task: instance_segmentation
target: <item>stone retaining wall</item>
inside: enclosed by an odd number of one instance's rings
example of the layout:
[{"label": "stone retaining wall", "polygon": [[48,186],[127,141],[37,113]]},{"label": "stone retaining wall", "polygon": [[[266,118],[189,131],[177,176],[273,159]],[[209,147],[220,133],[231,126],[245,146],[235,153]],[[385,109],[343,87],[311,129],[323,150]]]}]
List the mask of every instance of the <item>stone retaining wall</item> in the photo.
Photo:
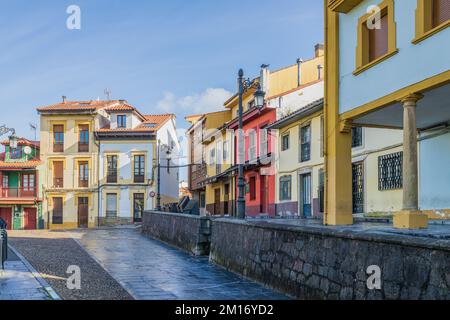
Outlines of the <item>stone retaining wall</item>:
[{"label": "stone retaining wall", "polygon": [[[212,230],[210,260],[230,270],[301,299],[450,299],[450,240],[424,238],[393,234],[378,234],[367,232],[353,231],[317,226],[290,226],[264,222],[254,222],[225,219],[215,219],[212,223]],[[369,290],[367,284],[368,277],[367,268],[373,265],[379,266],[381,270],[381,290]]]},{"label": "stone retaining wall", "polygon": [[183,214],[172,213],[152,211],[148,211],[143,213],[142,231],[144,235],[157,239],[185,250],[195,255],[208,255],[210,247],[210,218]]}]

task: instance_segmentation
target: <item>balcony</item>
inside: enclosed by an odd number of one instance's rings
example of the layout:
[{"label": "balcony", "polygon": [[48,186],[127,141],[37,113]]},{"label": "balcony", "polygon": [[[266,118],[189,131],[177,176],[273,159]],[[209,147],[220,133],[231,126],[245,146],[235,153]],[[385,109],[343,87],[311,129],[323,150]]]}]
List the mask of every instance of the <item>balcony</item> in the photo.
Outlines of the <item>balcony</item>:
[{"label": "balcony", "polygon": [[108,172],[107,177],[107,183],[117,183],[118,181],[118,177],[117,172]]},{"label": "balcony", "polygon": [[64,179],[62,178],[58,178],[58,177],[53,179],[53,188],[63,188],[64,184]]},{"label": "balcony", "polygon": [[78,151],[81,152],[89,152],[89,144],[87,143],[79,143],[78,146]]},{"label": "balcony", "polygon": [[5,199],[9,199],[16,198],[14,199],[21,198],[33,198],[37,197],[37,192],[36,188],[1,188],[0,191],[0,198]]},{"label": "balcony", "polygon": [[145,179],[145,176],[143,175],[134,175],[134,183],[144,183]]},{"label": "balcony", "polygon": [[64,143],[55,142],[53,145],[53,152],[64,152]]}]

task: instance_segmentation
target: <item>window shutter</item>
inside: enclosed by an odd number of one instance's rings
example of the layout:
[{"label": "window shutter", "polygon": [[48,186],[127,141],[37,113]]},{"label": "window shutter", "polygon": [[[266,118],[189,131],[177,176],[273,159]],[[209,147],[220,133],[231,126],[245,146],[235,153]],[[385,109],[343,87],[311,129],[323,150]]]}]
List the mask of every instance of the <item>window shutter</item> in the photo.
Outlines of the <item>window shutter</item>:
[{"label": "window shutter", "polygon": [[388,52],[388,34],[389,36],[388,27],[388,15],[384,14],[381,18],[380,23],[381,28],[377,29],[369,30],[369,62],[375,60],[380,57],[384,55]]},{"label": "window shutter", "polygon": [[63,176],[63,162],[59,161],[53,163],[54,168],[54,172],[55,178],[62,178]]},{"label": "window shutter", "polygon": [[433,3],[433,27],[435,27],[445,22],[450,19],[450,0],[434,0]]}]

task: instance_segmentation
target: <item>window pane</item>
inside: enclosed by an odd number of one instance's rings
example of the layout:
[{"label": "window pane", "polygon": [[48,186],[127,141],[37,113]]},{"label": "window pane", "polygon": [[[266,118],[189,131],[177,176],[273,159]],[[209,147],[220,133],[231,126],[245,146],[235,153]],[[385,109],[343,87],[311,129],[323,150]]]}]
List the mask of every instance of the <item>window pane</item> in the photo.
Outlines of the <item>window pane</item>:
[{"label": "window pane", "polygon": [[450,1],[448,0],[433,0],[433,27],[436,27],[450,19]]},{"label": "window pane", "polygon": [[370,62],[388,53],[388,15],[384,14],[381,18],[380,23],[381,29],[372,29],[368,30],[369,38],[369,62]]}]

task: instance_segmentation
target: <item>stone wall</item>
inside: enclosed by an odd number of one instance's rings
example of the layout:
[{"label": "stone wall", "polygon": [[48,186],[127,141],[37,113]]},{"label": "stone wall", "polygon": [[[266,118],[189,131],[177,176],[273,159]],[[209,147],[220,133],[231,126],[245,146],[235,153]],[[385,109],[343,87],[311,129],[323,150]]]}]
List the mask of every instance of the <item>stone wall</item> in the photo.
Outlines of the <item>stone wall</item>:
[{"label": "stone wall", "polygon": [[143,234],[149,237],[160,240],[185,250],[195,255],[208,255],[210,247],[210,218],[183,214],[172,213],[152,211],[147,211],[143,213],[142,230]]},{"label": "stone wall", "polygon": [[[317,225],[313,226],[290,226],[260,221],[256,222],[221,219],[212,220],[212,230],[210,260],[226,268],[298,298],[307,299],[450,299],[450,240],[416,237],[396,234],[379,234],[361,231],[345,230]],[[367,268],[372,265],[381,267],[381,290],[369,290],[367,284],[368,277]]]}]

